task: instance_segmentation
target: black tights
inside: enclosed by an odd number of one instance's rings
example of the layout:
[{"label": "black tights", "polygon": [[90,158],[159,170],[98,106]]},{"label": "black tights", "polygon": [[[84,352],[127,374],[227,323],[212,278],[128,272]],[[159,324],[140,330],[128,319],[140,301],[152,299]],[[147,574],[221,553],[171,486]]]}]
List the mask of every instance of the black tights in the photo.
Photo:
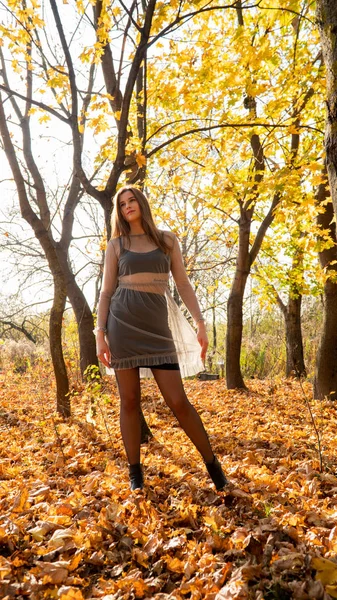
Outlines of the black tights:
[{"label": "black tights", "polygon": [[[153,374],[162,395],[165,401],[177,419],[180,425],[207,463],[212,461],[214,456],[208,437],[199,415],[188,399],[184,390],[180,370],[165,370],[152,368]],[[140,462],[140,450],[141,432],[139,415],[141,394],[139,368],[128,369],[116,371],[116,375],[121,403],[120,410],[120,422],[121,432],[129,464],[135,464]]]}]

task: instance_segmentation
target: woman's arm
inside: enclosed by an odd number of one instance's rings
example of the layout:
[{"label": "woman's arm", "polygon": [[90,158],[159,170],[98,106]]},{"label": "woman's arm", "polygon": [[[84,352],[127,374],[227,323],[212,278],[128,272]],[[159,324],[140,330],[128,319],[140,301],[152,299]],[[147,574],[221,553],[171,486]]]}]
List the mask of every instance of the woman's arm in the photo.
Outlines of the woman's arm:
[{"label": "woman's arm", "polygon": [[179,293],[181,298],[194,320],[198,328],[197,337],[199,343],[202,349],[201,352],[201,357],[203,361],[205,361],[208,343],[206,328],[204,319],[202,315],[197,297],[187,275],[184,264],[182,255],[178,241],[175,235],[173,235],[173,246],[171,252],[171,271]]},{"label": "woman's arm", "polygon": [[118,258],[115,251],[114,242],[110,241],[107,247],[105,259],[102,286],[99,301],[97,315],[96,342],[96,352],[99,359],[106,367],[110,366],[111,357],[109,347],[105,337],[110,301],[113,294],[116,288],[117,283],[118,265]]},{"label": "woman's arm", "polygon": [[171,253],[171,271],[179,293],[180,297],[189,311],[196,324],[203,319],[199,304],[194,290],[190,282],[185,269],[183,258],[178,241],[175,235],[173,236],[173,247]]},{"label": "woman's arm", "polygon": [[118,258],[116,253],[114,241],[110,241],[107,246],[104,265],[102,284],[98,306],[97,313],[97,329],[105,329],[106,327],[110,303],[111,298],[116,288],[118,271]]}]

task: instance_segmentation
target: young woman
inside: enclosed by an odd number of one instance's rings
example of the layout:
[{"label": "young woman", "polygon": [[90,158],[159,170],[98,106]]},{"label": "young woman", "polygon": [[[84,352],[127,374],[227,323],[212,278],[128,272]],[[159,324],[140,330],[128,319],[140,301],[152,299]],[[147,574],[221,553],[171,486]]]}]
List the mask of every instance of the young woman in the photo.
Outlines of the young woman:
[{"label": "young woman", "polygon": [[[102,287],[99,303],[96,333],[98,358],[106,367],[114,369],[120,397],[120,427],[129,465],[130,484],[132,490],[143,488],[143,474],[140,458],[141,426],[140,421],[140,374],[152,373],[165,400],[187,435],[200,453],[217,490],[223,489],[228,482],[213,451],[199,415],[189,401],[183,387],[181,375],[191,375],[202,370],[206,355],[208,342],[205,324],[196,296],[186,274],[180,249],[175,234],[156,229],[147,199],[139,189],[126,185],[115,195],[112,222],[112,238],[107,245]],[[197,336],[177,306],[169,292],[168,282],[171,271],[180,295],[197,325]]]}]

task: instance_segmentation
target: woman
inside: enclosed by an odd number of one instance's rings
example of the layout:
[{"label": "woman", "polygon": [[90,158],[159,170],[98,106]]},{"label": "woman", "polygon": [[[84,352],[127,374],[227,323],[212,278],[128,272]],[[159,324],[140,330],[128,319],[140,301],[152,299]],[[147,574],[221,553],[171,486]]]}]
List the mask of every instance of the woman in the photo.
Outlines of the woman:
[{"label": "woman", "polygon": [[169,275],[171,271],[181,297],[197,325],[197,339],[201,347],[201,360],[205,361],[208,342],[205,324],[195,293],[187,277],[177,239],[171,232],[160,231],[155,226],[148,201],[140,190],[131,186],[125,186],[115,195],[112,222],[112,238],[107,245],[102,287],[98,309],[98,316],[96,332],[98,358],[107,367],[115,370],[120,398],[120,420],[121,432],[129,464],[130,485],[132,490],[143,488],[143,474],[140,458],[141,429],[140,420],[140,371],[147,368],[151,370],[165,401],[203,458],[210,476],[218,490],[223,489],[228,482],[213,451],[199,415],[188,400],[183,387],[181,375],[194,374],[203,368],[199,358],[195,354],[195,334],[170,295],[168,287]]}]

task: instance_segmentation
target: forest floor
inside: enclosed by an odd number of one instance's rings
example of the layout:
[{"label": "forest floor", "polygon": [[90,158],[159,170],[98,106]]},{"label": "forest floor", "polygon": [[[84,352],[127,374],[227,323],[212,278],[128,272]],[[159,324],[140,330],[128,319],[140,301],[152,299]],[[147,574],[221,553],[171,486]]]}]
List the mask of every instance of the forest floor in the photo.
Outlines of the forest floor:
[{"label": "forest floor", "polygon": [[[171,599],[280,599],[337,598],[337,435],[337,404],[332,402],[313,402],[310,384],[287,380],[249,381],[249,392],[227,391],[224,380],[205,382],[191,379],[185,383],[189,397],[201,415],[215,449],[231,482],[227,492],[216,492],[197,452],[179,427],[151,380],[143,381],[143,409],[154,435],[153,441],[141,447],[146,483],[144,491],[129,491],[126,461],[119,431],[118,404],[114,379],[106,379],[100,392],[94,382],[90,389],[79,386],[72,400],[72,417],[65,421],[55,414],[55,388],[51,375],[37,369],[20,375],[7,370],[0,373],[0,416],[1,438],[0,489],[0,598],[34,599],[53,598],[64,600],[152,598],[158,600]],[[319,434],[321,446],[319,450],[315,426]]]}]

